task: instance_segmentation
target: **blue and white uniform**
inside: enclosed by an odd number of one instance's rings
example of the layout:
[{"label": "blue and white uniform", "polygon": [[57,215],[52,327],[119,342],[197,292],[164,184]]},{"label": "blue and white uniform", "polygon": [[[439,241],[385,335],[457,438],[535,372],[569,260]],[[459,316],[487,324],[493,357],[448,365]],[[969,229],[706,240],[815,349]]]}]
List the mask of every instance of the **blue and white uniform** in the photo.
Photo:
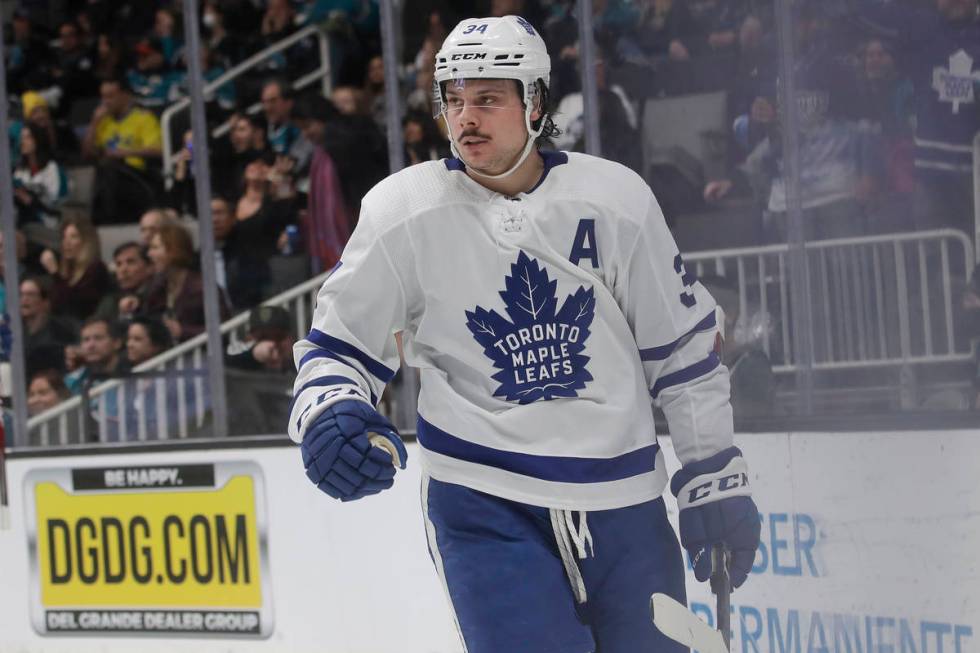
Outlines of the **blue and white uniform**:
[{"label": "blue and white uniform", "polygon": [[[728,373],[715,352],[715,302],[684,266],[655,197],[640,177],[621,165],[583,154],[544,152],[545,172],[534,190],[509,198],[471,180],[459,159],[425,163],[402,170],[377,185],[363,200],[360,220],[338,266],[320,290],[310,335],[294,346],[298,376],[288,434],[299,443],[312,420],[337,400],[358,398],[375,405],[399,364],[394,334],[401,331],[406,362],[421,372],[418,428],[430,549],[447,586],[468,650],[490,650],[507,644],[506,633],[491,642],[466,624],[503,615],[473,614],[495,607],[472,607],[462,596],[483,590],[472,569],[490,564],[495,580],[507,579],[506,553],[469,550],[474,540],[460,535],[478,524],[505,540],[529,530],[550,534],[553,566],[568,573],[565,588],[570,604],[595,606],[588,587],[603,585],[603,556],[619,560],[619,540],[650,550],[650,563],[637,557],[637,570],[663,564],[663,584],[644,582],[628,591],[637,596],[663,590],[683,599],[683,570],[678,546],[663,512],[661,496],[668,480],[655,434],[651,399],[663,407],[681,462],[699,461],[733,445]],[[516,583],[543,586],[546,564],[527,565],[514,572]],[[514,610],[554,627],[559,607],[536,610],[514,598]],[[508,650],[566,651],[573,638],[562,643],[539,641]],[[659,541],[645,542],[623,525],[632,513],[641,534],[657,524]],[[545,595],[524,589],[526,601],[546,603]],[[624,587],[638,576],[618,568]],[[567,610],[568,629],[584,628]],[[646,600],[641,602],[642,619],[650,631]],[[534,557],[521,548],[514,561]],[[604,644],[603,651],[635,650]],[[595,532],[605,522],[613,531]]]}]

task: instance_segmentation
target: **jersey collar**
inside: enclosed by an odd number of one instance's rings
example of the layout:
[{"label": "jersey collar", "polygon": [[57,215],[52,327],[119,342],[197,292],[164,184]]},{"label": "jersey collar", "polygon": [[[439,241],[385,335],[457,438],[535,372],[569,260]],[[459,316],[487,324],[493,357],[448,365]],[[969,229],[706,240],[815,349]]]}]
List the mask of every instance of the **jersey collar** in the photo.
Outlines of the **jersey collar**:
[{"label": "jersey collar", "polygon": [[[544,166],[541,176],[537,182],[526,194],[530,194],[540,187],[547,177],[551,169],[568,162],[568,157],[567,153],[561,151],[539,150],[538,153],[542,159]],[[453,157],[444,159],[445,166],[448,170],[453,171],[465,172],[466,168],[464,163],[461,159]]]}]

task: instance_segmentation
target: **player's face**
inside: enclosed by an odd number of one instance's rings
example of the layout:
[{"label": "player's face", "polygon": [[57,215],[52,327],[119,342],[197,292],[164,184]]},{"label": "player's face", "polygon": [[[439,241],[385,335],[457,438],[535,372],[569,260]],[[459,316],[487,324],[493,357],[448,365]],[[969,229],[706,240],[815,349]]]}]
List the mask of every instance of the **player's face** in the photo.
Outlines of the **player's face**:
[{"label": "player's face", "polygon": [[[518,91],[517,83],[512,80],[463,80],[459,82],[449,81],[446,90],[447,120],[459,153],[466,165],[485,174],[499,174],[509,169],[520,155],[528,137],[524,119],[524,107]],[[533,121],[537,118],[537,109],[530,114]]]}]

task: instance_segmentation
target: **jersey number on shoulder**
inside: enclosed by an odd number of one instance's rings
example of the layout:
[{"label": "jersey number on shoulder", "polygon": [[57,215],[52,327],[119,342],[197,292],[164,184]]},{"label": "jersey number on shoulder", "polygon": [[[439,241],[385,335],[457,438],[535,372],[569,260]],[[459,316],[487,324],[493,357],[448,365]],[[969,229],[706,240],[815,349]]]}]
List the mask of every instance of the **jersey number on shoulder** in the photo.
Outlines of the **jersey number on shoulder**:
[{"label": "jersey number on shoulder", "polygon": [[463,30],[462,34],[470,34],[476,32],[485,33],[487,28],[488,28],[488,24],[470,24]]},{"label": "jersey number on shoulder", "polygon": [[[693,289],[693,285],[697,278],[694,273],[687,271],[681,255],[677,254],[674,259],[673,263],[675,272],[681,276],[682,282],[686,288]],[[685,307],[690,308],[696,304],[696,300],[693,292],[681,292],[679,296],[681,302]]]}]

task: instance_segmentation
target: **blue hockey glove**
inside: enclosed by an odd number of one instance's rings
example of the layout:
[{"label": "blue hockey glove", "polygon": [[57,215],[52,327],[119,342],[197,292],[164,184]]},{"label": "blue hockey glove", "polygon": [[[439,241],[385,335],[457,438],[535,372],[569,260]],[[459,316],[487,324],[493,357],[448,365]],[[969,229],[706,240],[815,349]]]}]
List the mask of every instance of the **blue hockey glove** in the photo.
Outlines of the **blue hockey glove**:
[{"label": "blue hockey glove", "polygon": [[[379,492],[392,486],[396,462],[404,469],[407,452],[401,439],[391,422],[367,403],[357,400],[343,400],[327,408],[307,429],[300,446],[304,466],[308,477],[318,488],[332,497],[345,501],[355,500]],[[372,445],[374,439],[379,446]]]},{"label": "blue hockey glove", "polygon": [[744,583],[751,569],[759,542],[761,524],[757,508],[751,497],[748,481],[747,467],[739,449],[730,447],[706,459],[685,465],[672,477],[671,490],[678,500],[681,544],[692,558],[696,579],[703,582],[711,575],[711,546],[717,543],[724,543],[730,552],[729,572],[732,586],[737,587]]}]

